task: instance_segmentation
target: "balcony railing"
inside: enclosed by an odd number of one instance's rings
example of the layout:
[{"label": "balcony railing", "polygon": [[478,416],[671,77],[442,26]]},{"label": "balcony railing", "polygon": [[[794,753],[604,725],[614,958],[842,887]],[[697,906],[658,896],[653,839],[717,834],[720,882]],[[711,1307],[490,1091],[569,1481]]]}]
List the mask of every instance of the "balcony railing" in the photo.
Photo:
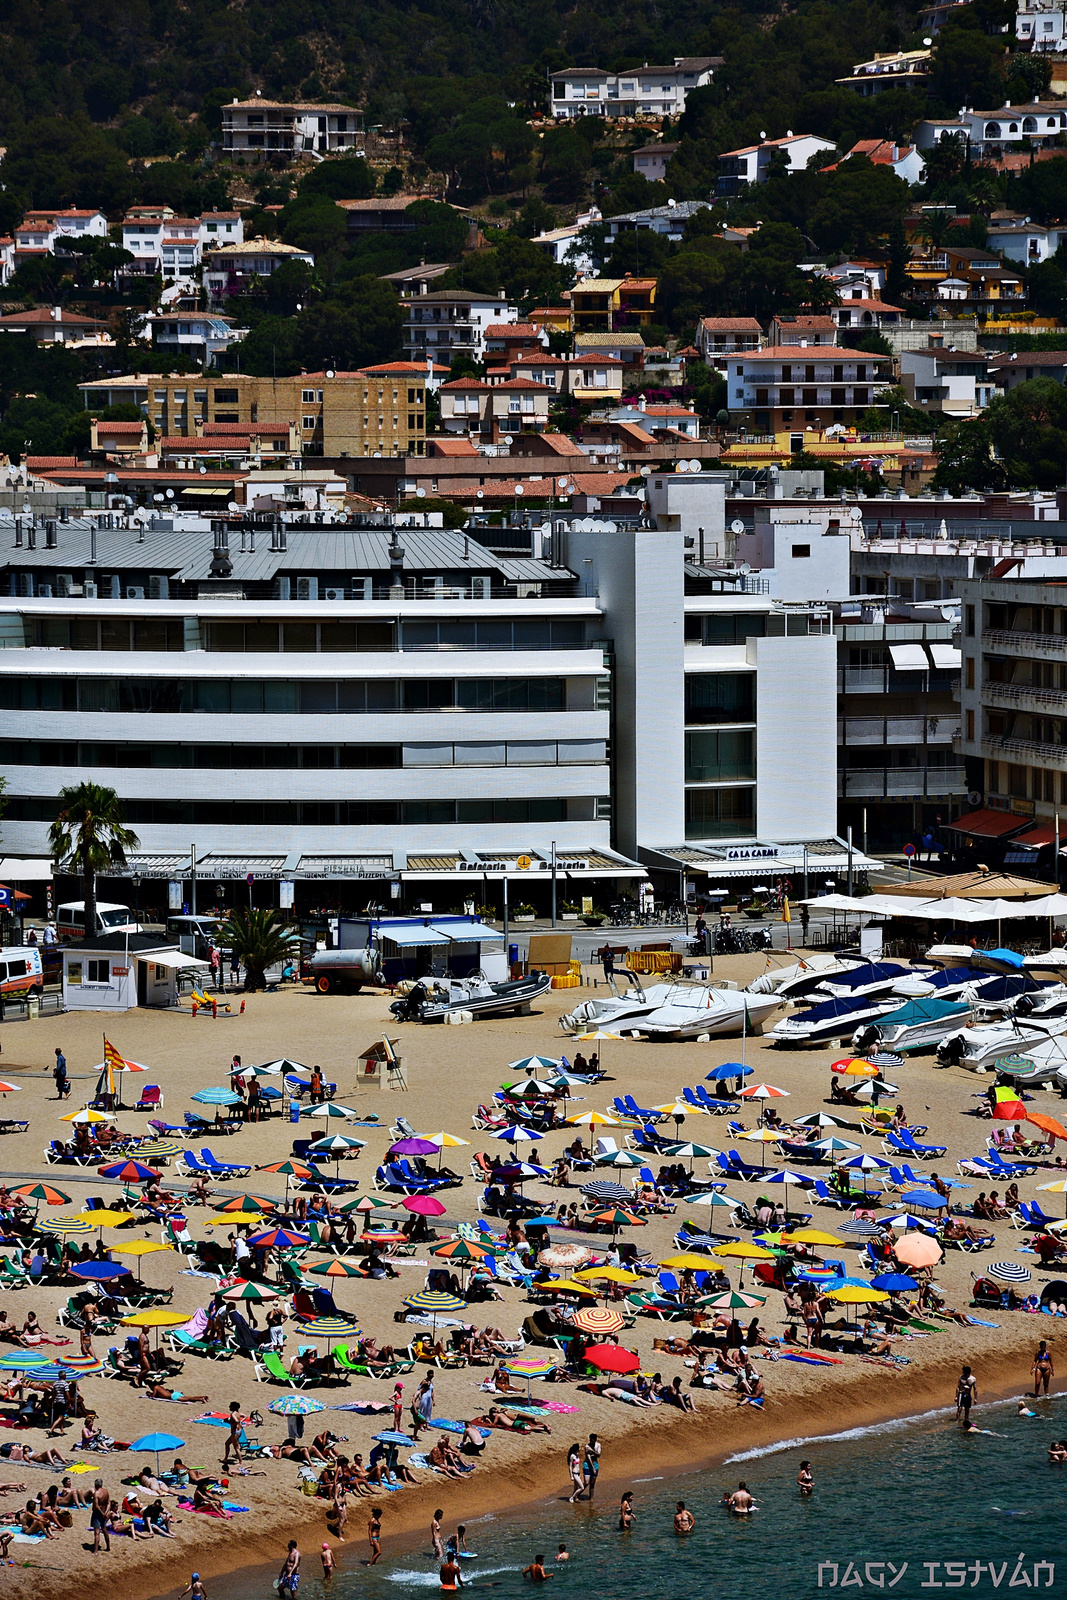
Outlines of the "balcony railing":
[{"label": "balcony railing", "polygon": [[964,766],[941,768],[914,768],[838,770],[838,797],[843,798],[876,799],[940,799],[965,793],[967,788]]},{"label": "balcony railing", "polygon": [[992,683],[987,681],[983,687],[983,699],[993,704],[1022,707],[1032,705],[1060,711],[1067,709],[1067,690],[1061,690],[1022,684]]},{"label": "balcony railing", "polygon": [[1030,656],[1052,655],[1060,657],[1067,653],[1067,636],[1015,630],[985,629],[982,635],[983,646],[995,650],[1004,650],[1014,654],[1024,654]]},{"label": "balcony railing", "polygon": [[1067,746],[1010,737],[987,737],[981,740],[982,754],[993,759],[1013,758],[1022,763],[1044,767],[1052,767],[1058,770],[1067,770]]},{"label": "balcony railing", "polygon": [[946,717],[896,717],[852,718],[838,719],[838,743],[849,746],[882,746],[949,745],[960,732],[958,717],[954,714]]}]

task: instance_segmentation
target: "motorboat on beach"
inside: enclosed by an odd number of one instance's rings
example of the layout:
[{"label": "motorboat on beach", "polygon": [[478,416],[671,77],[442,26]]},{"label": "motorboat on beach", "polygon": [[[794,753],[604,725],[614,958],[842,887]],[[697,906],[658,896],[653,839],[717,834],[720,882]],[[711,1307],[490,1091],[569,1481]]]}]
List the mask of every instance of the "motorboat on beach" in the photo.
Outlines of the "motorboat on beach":
[{"label": "motorboat on beach", "polygon": [[749,994],[776,994],[780,1000],[794,1000],[813,991],[820,983],[851,971],[861,964],[854,959],[843,958],[829,952],[815,952],[791,964],[764,972],[749,985]]},{"label": "motorboat on beach", "polygon": [[898,982],[911,976],[911,969],[897,963],[880,962],[857,965],[849,971],[826,978],[819,983],[815,992],[833,998],[855,998],[888,994]]},{"label": "motorboat on beach", "polygon": [[1051,1018],[1044,1021],[1031,1015],[1015,1015],[997,1022],[968,1027],[949,1033],[937,1047],[938,1063],[943,1066],[960,1065],[973,1070],[980,1068],[991,1070],[997,1061],[1010,1055],[1032,1057],[1032,1050],[1047,1044],[1053,1038],[1067,1033],[1067,1017]]},{"label": "motorboat on beach", "polygon": [[934,997],[911,999],[904,1005],[858,1027],[852,1038],[852,1047],[858,1055],[885,1048],[899,1053],[932,1049],[951,1032],[958,1029],[962,1021],[970,1015],[971,1007],[967,1001],[957,1001]]},{"label": "motorboat on beach", "polygon": [[480,974],[461,979],[425,979],[418,982],[403,996],[391,1004],[390,1011],[398,1021],[443,1022],[449,1014],[467,1011],[475,1017],[498,1017],[529,1014],[532,1002],[551,989],[551,976],[535,971],[520,979],[501,983],[492,983]]},{"label": "motorboat on beach", "polygon": [[771,1030],[771,1038],[780,1046],[794,1047],[825,1044],[834,1040],[848,1041],[858,1026],[875,1020],[899,1007],[898,998],[884,995],[878,996],[840,997],[824,1000],[810,1008],[779,1019]]},{"label": "motorboat on beach", "polygon": [[636,982],[628,993],[583,1001],[570,1013],[559,1019],[562,1030],[574,1034],[594,1028],[639,1033],[662,1038],[691,1039],[703,1034],[726,1035],[753,1031],[782,1004],[777,995],[757,994],[747,991],[677,983],[651,985],[646,989]]},{"label": "motorboat on beach", "polygon": [[951,1000],[977,981],[975,970],[969,965],[960,965],[914,972],[893,985],[892,993],[907,999],[931,997]]}]

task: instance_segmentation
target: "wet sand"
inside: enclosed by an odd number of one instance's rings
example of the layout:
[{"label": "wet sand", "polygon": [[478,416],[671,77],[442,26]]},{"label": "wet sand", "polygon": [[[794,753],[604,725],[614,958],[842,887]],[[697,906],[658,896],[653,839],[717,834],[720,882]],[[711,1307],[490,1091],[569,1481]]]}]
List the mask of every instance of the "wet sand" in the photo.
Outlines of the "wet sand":
[{"label": "wet sand", "polygon": [[[147,1078],[126,1078],[126,1099],[146,1081],[163,1086],[165,1118],[178,1123],[194,1089],[225,1082],[233,1052],[249,1064],[284,1054],[322,1070],[338,1084],[338,1100],[381,1119],[381,1130],[356,1130],[368,1146],[349,1168],[367,1193],[398,1112],[425,1133],[443,1129],[472,1142],[445,1159],[465,1174],[473,1150],[498,1148],[471,1128],[470,1114],[507,1076],[508,1061],[527,1054],[574,1054],[556,1018],[594,990],[550,993],[529,1018],[482,1021],[467,1027],[396,1027],[388,1017],[388,996],[320,997],[302,990],[250,997],[245,1014],[213,1019],[172,1013],[72,1014],[0,1029],[0,1072],[25,1086],[3,1113],[31,1117],[31,1133],[0,1142],[3,1176],[45,1179],[72,1195],[74,1212],[89,1194],[117,1195],[93,1170],[46,1166],[41,1155],[48,1139],[64,1131],[58,1116],[91,1096],[104,1031],[122,1053],[151,1067]],[[996,1312],[999,1328],[954,1327],[897,1344],[911,1365],[897,1372],[847,1359],[829,1369],[761,1362],[768,1397],[764,1410],[737,1409],[731,1396],[693,1391],[699,1411],[694,1418],[667,1408],[636,1410],[561,1385],[541,1388],[542,1396],[578,1407],[551,1419],[552,1435],[515,1439],[496,1432],[471,1479],[460,1484],[424,1473],[421,1485],[381,1497],[386,1556],[400,1542],[418,1548],[436,1504],[452,1517],[516,1510],[562,1495],[566,1446],[594,1430],[604,1439],[603,1490],[636,1473],[686,1470],[774,1439],[830,1433],[951,1403],[960,1362],[973,1364],[985,1397],[1024,1390],[1036,1341],[1057,1330],[1052,1319]],[[309,1551],[324,1535],[324,1503],[301,1495],[293,1464],[253,1463],[264,1476],[232,1477],[228,1497],[251,1508],[226,1523],[183,1512],[175,1541],[114,1539],[109,1556],[85,1550],[87,1513],[76,1513],[74,1529],[45,1544],[13,1547],[5,1583],[9,1594],[43,1597],[118,1579],[128,1600],[180,1590],[194,1568],[207,1579],[279,1562],[292,1535]],[[208,1406],[149,1401],[126,1383],[90,1378],[83,1393],[116,1440],[164,1429],[185,1439],[184,1460],[213,1470],[221,1459],[225,1433],[190,1421],[204,1410],[224,1410],[232,1399],[265,1415],[259,1438],[280,1443],[285,1423],[266,1411],[279,1388],[257,1382],[247,1361],[209,1362],[191,1356],[174,1387],[210,1396]],[[611,1077],[570,1110],[606,1109],[616,1091],[632,1092],[641,1105],[665,1101],[741,1051],[739,1039],[701,1043],[606,1042],[601,1062]],[[958,1156],[982,1152],[990,1125],[966,1115],[984,1081],[960,1069],[936,1070],[929,1055],[908,1062],[894,1077],[912,1123],[927,1123],[931,1140],[948,1145],[949,1157],[934,1169],[952,1173]],[[755,1077],[790,1091],[779,1105],[783,1118],[822,1108],[828,1098],[829,1065],[841,1050],[782,1051],[753,1036],[745,1049]],[[422,1287],[429,1258],[421,1246],[396,1281],[336,1280],[336,1303],[382,1344],[405,1341],[419,1330],[393,1321],[403,1295]],[[274,1119],[207,1142],[220,1159],[259,1163],[281,1159],[309,1128]],[[1002,1221],[995,1250],[979,1256],[950,1252],[937,1274],[951,1305],[966,1308],[972,1274],[992,1258],[1023,1260],[1041,1285],[1036,1259],[1013,1254],[1026,1236]],[[387,1026],[406,1062],[409,1091],[398,1093],[360,1085],[357,1054]],[[435,1372],[436,1415],[465,1419],[493,1403],[476,1389],[489,1368]],[[144,1281],[174,1288],[174,1306],[191,1314],[208,1300],[212,1281],[183,1274],[178,1256],[158,1253],[143,1259]],[[666,1379],[689,1372],[679,1359],[652,1349],[670,1327],[643,1317],[620,1338]],[[0,1297],[13,1320],[35,1308],[49,1333],[70,1288],[45,1287]],[[501,1301],[472,1308],[472,1319],[513,1335],[531,1308],[510,1288]],[[382,1421],[328,1410],[318,1424],[349,1435],[347,1450],[367,1454]],[[99,1474],[113,1493],[150,1458],[119,1453],[93,1457],[82,1486]],[[475,1218],[480,1187],[468,1175],[462,1189],[444,1192],[448,1214],[436,1224],[443,1239],[455,1222]],[[324,1404],[390,1397],[392,1383],[356,1378],[347,1386],[311,1390]],[[640,1248],[665,1257],[686,1207],[656,1220],[633,1234]],[[682,1136],[721,1147],[731,1142],[722,1119],[692,1115],[683,1123]],[[366,1506],[350,1501],[345,1565],[365,1554]],[[57,1105],[50,1071],[55,1045],[63,1046],[75,1087],[69,1103]],[[743,983],[764,968],[763,955],[721,959],[716,970]],[[245,1189],[282,1198],[282,1179],[252,1177],[220,1188],[214,1199]],[[781,1297],[772,1290],[760,1318],[772,1334],[784,1325]],[[53,1479],[40,1467],[3,1474],[35,1491]],[[542,1160],[553,1158],[573,1136],[556,1131],[541,1140]],[[193,1237],[226,1236],[227,1229],[203,1229],[210,1211],[192,1209]],[[159,1238],[158,1226],[137,1225],[108,1238]],[[814,1224],[833,1232],[835,1214],[816,1206]],[[752,1201],[759,1187],[731,1183],[729,1192]],[[531,1183],[529,1194],[558,1201],[560,1191]],[[137,1129],[145,1116],[128,1110],[118,1125]],[[1058,1099],[1038,1093],[1037,1105],[1058,1115]],[[1048,1173],[1019,1185],[1028,1200]],[[424,1368],[403,1379],[409,1400]],[[846,1132],[875,1154],[878,1142]],[[31,1430],[17,1436],[39,1445],[44,1436]],[[20,1497],[10,1494],[0,1509],[15,1509]],[[118,1337],[96,1340],[101,1355]],[[860,1267],[850,1246],[849,1271]]]}]

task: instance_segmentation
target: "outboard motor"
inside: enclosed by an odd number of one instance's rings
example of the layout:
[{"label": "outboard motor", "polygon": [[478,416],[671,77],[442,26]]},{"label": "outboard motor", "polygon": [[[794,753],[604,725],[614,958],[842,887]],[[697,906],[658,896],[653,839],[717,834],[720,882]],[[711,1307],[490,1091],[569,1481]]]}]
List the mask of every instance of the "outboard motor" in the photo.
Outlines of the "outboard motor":
[{"label": "outboard motor", "polygon": [[882,1038],[881,1031],[875,1024],[869,1023],[858,1027],[852,1038],[852,1049],[859,1055],[864,1055],[872,1051]]},{"label": "outboard motor", "polygon": [[938,1044],[936,1052],[939,1065],[945,1067],[959,1064],[962,1060],[966,1046],[962,1034],[958,1033],[949,1036]]},{"label": "outboard motor", "polygon": [[420,982],[415,984],[408,994],[390,1004],[390,1013],[400,1022],[417,1021],[428,998],[427,988]]}]

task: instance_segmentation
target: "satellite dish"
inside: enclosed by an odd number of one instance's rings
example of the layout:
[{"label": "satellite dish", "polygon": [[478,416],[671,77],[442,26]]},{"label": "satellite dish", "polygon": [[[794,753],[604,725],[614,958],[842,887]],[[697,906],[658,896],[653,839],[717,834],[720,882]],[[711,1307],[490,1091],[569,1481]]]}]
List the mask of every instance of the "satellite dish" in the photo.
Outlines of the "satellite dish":
[{"label": "satellite dish", "polygon": [[863,512],[859,506],[854,506],[850,512],[850,518],[855,523],[861,523],[863,519]]},{"label": "satellite dish", "polygon": [[651,468],[646,465],[641,467],[640,471],[640,475],[645,478],[649,477],[651,473]]},{"label": "satellite dish", "polygon": [[206,466],[202,465],[199,468],[199,473],[206,476],[207,470]]},{"label": "satellite dish", "polygon": [[236,512],[239,508],[239,504],[234,500],[230,500],[228,503],[228,510],[231,512]]},{"label": "satellite dish", "polygon": [[742,519],[736,518],[731,523],[731,532],[735,535],[742,535],[745,531],[745,525]]},{"label": "satellite dish", "polygon": [[415,494],[417,498],[426,498],[426,489],[420,486],[416,488]]},{"label": "satellite dish", "polygon": [[477,500],[482,500],[484,497],[484,492],[482,489],[478,489],[476,493]]},{"label": "satellite dish", "polygon": [[520,484],[516,484],[514,490],[515,495],[520,497],[524,495],[524,487]]},{"label": "satellite dish", "polygon": [[174,492],[171,488],[165,491],[166,499],[170,500],[174,500]]},{"label": "satellite dish", "polygon": [[325,373],[326,378],[331,379],[335,377],[336,375],[335,371],[331,369],[327,369]]},{"label": "satellite dish", "polygon": [[702,464],[699,459],[690,459],[688,465],[689,471],[694,473],[701,472]]}]

